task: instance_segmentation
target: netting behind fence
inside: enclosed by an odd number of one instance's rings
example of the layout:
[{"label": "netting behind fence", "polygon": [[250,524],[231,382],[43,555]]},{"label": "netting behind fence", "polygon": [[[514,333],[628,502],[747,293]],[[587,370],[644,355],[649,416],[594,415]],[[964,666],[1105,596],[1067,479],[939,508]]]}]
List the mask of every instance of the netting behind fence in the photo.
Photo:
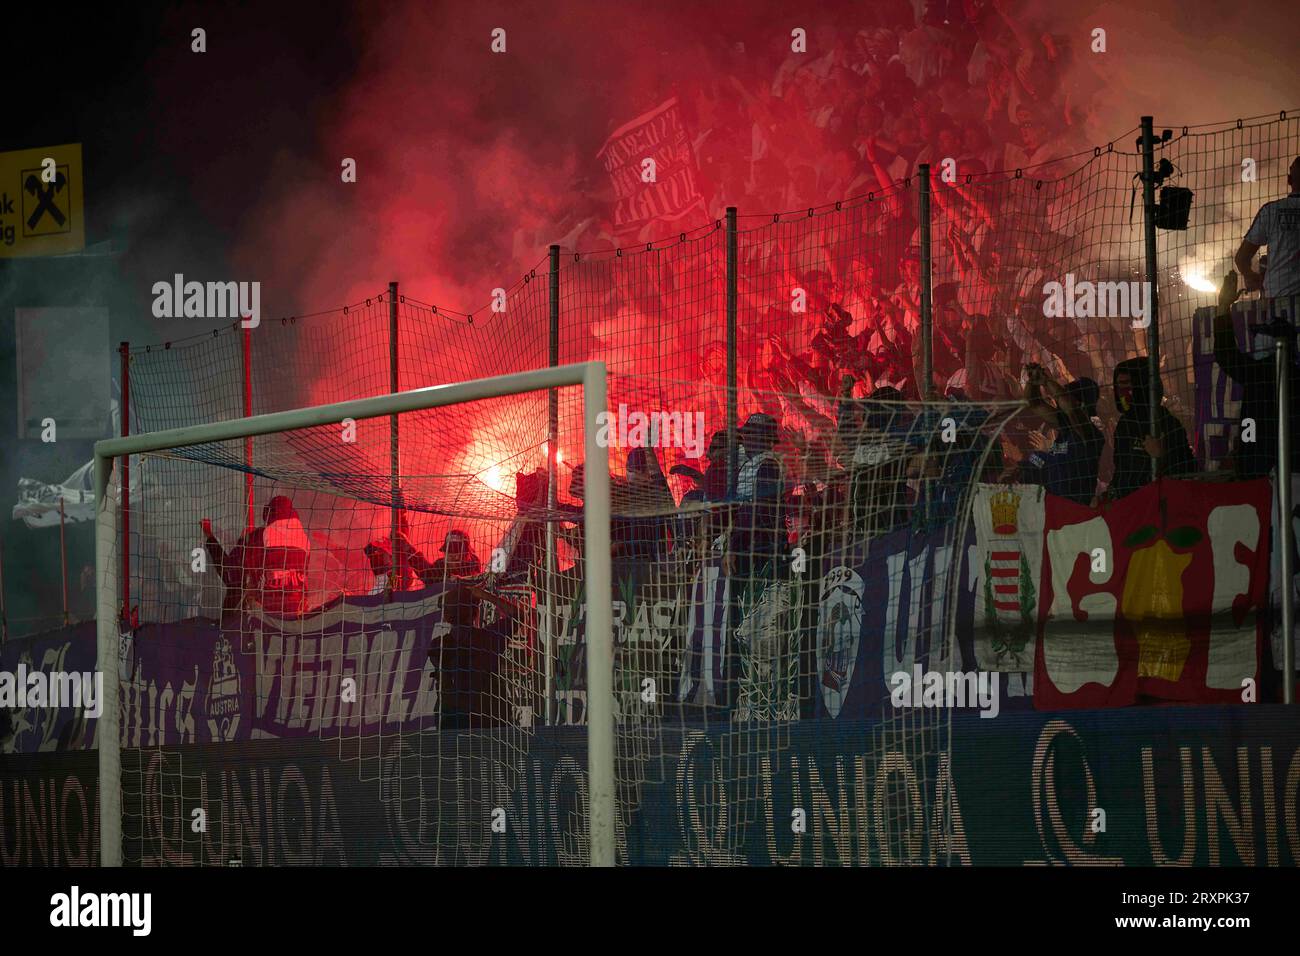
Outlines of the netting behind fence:
[{"label": "netting behind fence", "polygon": [[[229,328],[181,343],[132,351],[130,377],[138,431],[213,420],[250,408],[255,413],[541,366],[550,362],[553,334],[559,362],[604,359],[612,371],[642,376],[653,398],[655,376],[721,387],[732,371],[738,384],[737,417],[759,407],[754,396],[766,390],[793,396],[790,412],[813,421],[824,417],[847,377],[855,397],[889,386],[910,398],[952,390],[979,400],[1020,397],[1025,365],[1039,365],[1061,383],[1087,378],[1100,385],[1099,413],[1107,434],[1119,416],[1110,386],[1120,361],[1148,354],[1147,315],[1140,155],[1133,130],[1096,151],[1015,170],[988,172],[980,162],[931,155],[929,241],[923,250],[919,175],[893,182],[865,156],[882,188],[829,206],[770,215],[741,210],[735,239],[736,341],[727,342],[728,236],[723,220],[645,245],[600,251],[561,250],[557,260],[558,310],[551,316],[551,263],[544,257],[517,280],[483,292],[484,304],[471,313],[420,302],[399,290],[394,316],[385,290],[356,305],[310,316],[269,318],[249,333]],[[1178,127],[1154,152],[1173,164],[1160,184],[1193,191],[1188,228],[1157,230],[1159,323],[1165,402],[1200,454],[1196,389],[1198,347],[1193,311],[1213,304],[1213,291],[1259,206],[1285,193],[1286,166],[1300,150],[1299,120],[1285,114],[1210,127]],[[932,307],[923,323],[921,276],[926,251],[932,271]],[[466,435],[466,454],[483,445],[485,435]],[[922,382],[928,329],[931,380]],[[1088,305],[1079,298],[1086,286],[1098,287]]]}]

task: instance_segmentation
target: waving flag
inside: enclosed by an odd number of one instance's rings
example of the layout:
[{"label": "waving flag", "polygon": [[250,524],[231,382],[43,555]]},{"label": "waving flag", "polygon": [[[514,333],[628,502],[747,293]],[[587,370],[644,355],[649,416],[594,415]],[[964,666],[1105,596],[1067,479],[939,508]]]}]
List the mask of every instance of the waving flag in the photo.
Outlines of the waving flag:
[{"label": "waving flag", "polygon": [[689,135],[683,124],[677,98],[670,99],[613,131],[597,155],[611,178],[615,196],[615,206],[612,218],[615,230],[621,235],[642,238],[641,231],[648,226],[660,227],[680,221],[704,208],[704,201],[699,188],[699,172]]}]

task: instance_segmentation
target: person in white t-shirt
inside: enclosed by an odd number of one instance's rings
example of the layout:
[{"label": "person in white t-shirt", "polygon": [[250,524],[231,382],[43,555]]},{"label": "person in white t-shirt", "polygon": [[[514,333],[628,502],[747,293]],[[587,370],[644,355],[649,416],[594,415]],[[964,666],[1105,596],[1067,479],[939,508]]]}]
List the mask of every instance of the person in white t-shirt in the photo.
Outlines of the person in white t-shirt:
[{"label": "person in white t-shirt", "polygon": [[[1300,294],[1300,156],[1290,166],[1287,180],[1290,190],[1288,197],[1267,203],[1258,212],[1235,256],[1235,263],[1243,278],[1247,291],[1263,290],[1265,297],[1272,298]],[[1252,266],[1252,259],[1261,246],[1268,247],[1268,266],[1263,277]]]}]

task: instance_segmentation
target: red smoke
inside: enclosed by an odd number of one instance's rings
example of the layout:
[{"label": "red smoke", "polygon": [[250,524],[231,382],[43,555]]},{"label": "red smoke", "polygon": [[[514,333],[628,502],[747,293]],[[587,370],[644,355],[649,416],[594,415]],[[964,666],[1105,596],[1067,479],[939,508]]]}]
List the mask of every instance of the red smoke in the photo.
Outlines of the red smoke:
[{"label": "red smoke", "polygon": [[[285,156],[268,171],[266,193],[245,224],[235,264],[239,274],[259,277],[283,312],[303,312],[373,297],[395,278],[407,296],[479,317],[478,332],[450,320],[445,340],[432,333],[403,340],[403,387],[545,364],[544,300],[518,312],[494,345],[480,346],[492,289],[508,287],[544,259],[548,243],[593,252],[710,224],[729,203],[750,214],[807,208],[879,187],[860,152],[862,138],[952,150],[996,168],[1018,149],[1016,95],[1056,155],[1110,140],[1151,112],[1160,124],[1207,122],[1300,102],[1285,29],[1269,29],[1282,10],[1255,20],[1220,4],[1163,1],[1139,13],[1120,3],[1081,7],[1050,2],[891,3],[830,3],[809,12],[778,3],[735,2],[653,7],[601,2],[515,6],[399,4],[379,17],[363,4],[353,24],[365,51],[359,69],[313,107],[320,116],[319,148],[311,156]],[[721,300],[702,267],[697,274],[650,278],[591,297],[588,307],[567,312],[565,361],[596,355],[645,374],[700,381],[709,343],[721,339]],[[685,217],[618,233],[615,188],[597,153],[612,131],[676,96],[702,199]],[[350,348],[329,357],[297,356],[285,365],[315,379],[297,383],[314,402],[344,397],[350,375],[362,391],[387,380],[382,312],[363,328],[356,316],[323,320]],[[912,76],[883,96],[846,63],[892,36]],[[486,420],[442,438],[485,461]],[[344,157],[356,159],[358,182],[344,185],[338,174]],[[791,54],[791,30],[806,30],[808,53]],[[1092,29],[1107,30],[1107,53],[1091,52]],[[505,28],[507,52],[491,53],[492,30]],[[533,440],[513,433],[501,440],[513,454]],[[407,460],[403,470],[434,469],[440,462]],[[898,170],[905,175],[917,157],[907,145]],[[931,58],[948,76],[926,75]]]}]

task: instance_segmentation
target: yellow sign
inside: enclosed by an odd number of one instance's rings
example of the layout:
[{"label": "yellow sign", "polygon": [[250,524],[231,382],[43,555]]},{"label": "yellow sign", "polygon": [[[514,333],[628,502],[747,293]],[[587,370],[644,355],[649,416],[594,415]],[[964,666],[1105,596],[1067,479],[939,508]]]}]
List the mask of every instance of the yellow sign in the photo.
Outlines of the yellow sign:
[{"label": "yellow sign", "polygon": [[85,242],[81,144],[66,145],[0,153],[0,257],[55,255],[83,250]]}]

